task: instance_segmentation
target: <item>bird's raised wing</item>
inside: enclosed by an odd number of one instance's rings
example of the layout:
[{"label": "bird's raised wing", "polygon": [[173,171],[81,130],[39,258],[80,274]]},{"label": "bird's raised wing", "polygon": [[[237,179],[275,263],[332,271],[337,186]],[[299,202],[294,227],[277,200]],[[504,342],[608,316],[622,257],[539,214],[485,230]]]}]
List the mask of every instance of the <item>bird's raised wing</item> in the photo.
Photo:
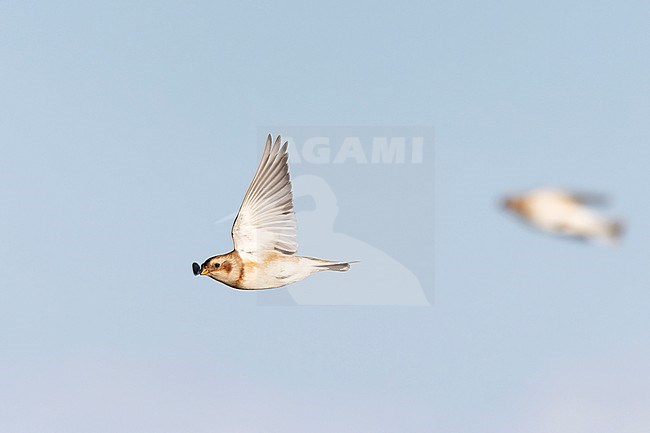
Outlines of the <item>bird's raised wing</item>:
[{"label": "bird's raised wing", "polygon": [[604,194],[600,193],[587,192],[581,191],[583,192],[575,192],[571,193],[572,198],[578,203],[587,205],[596,206],[604,206],[608,204],[609,200],[608,196]]},{"label": "bird's raised wing", "polygon": [[247,191],[232,228],[232,236],[235,248],[238,252],[242,252],[254,255],[260,251],[275,250],[294,255],[297,249],[296,233],[297,229],[296,220],[293,208],[291,185],[288,164],[287,141],[281,147],[281,136],[277,137],[274,144],[269,134],[259,167]]}]

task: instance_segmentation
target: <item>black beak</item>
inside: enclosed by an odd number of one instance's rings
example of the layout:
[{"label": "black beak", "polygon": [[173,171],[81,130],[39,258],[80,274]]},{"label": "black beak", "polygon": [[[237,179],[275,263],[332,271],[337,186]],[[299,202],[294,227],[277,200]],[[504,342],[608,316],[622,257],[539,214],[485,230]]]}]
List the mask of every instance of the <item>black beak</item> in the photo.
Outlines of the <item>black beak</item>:
[{"label": "black beak", "polygon": [[196,277],[197,276],[200,274],[201,268],[197,263],[192,263],[192,267],[193,273]]}]

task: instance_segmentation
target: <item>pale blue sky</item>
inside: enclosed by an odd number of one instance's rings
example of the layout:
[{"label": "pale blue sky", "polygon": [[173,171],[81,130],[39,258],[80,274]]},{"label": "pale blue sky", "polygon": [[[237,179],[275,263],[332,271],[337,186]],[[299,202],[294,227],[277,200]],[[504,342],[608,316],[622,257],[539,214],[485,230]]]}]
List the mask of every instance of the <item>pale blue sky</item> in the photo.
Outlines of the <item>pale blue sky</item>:
[{"label": "pale blue sky", "polygon": [[[650,424],[650,322],[650,206],[648,202],[650,147],[650,5],[646,2],[429,2],[287,3],[139,2],[53,2],[1,1],[0,6],[0,198],[2,202],[0,257],[0,430],[15,432],[416,432],[647,432]],[[379,307],[259,307],[255,297],[191,276],[190,262],[230,248],[228,229],[213,223],[237,207],[259,157],[258,128],[263,125],[432,125],[435,129],[435,193],[403,211],[434,227],[433,245],[397,245],[411,254],[433,247],[435,259],[426,277],[434,282],[435,303],[431,308]],[[614,199],[606,212],[625,218],[630,228],[621,246],[614,249],[559,240],[529,231],[494,206],[503,193],[547,184],[605,192]],[[380,213],[392,201],[361,198],[364,212]],[[354,221],[356,214],[342,206],[340,216]]]}]

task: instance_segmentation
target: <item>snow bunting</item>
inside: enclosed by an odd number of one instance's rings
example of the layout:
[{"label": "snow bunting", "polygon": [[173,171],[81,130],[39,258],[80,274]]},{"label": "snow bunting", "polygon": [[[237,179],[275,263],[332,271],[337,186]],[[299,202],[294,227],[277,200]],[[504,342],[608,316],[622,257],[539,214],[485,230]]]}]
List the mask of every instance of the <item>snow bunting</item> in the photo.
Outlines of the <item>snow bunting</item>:
[{"label": "snow bunting", "polygon": [[280,136],[273,142],[269,134],[258,169],[247,191],[231,230],[234,246],[234,251],[209,258],[200,267],[197,262],[192,264],[193,275],[206,275],[233,288],[247,290],[278,288],[299,281],[319,271],[328,270],[343,272],[348,270],[352,262],[332,261],[294,255],[297,250],[296,233],[297,229],[288,165],[287,141],[282,146]]},{"label": "snow bunting", "polygon": [[557,189],[537,189],[520,196],[508,197],[502,202],[505,208],[515,213],[529,223],[544,231],[561,235],[583,239],[593,239],[613,243],[620,237],[622,230],[622,224],[618,221],[609,220],[585,206],[589,204],[600,204],[604,201],[601,196],[593,195],[573,194]]}]

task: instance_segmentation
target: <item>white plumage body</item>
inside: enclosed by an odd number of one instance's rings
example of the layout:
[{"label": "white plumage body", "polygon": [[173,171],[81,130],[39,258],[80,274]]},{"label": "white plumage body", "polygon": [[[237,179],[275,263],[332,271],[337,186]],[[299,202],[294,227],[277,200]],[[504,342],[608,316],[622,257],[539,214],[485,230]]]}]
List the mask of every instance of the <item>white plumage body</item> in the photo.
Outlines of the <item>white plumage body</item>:
[{"label": "white plumage body", "polygon": [[315,273],[323,270],[327,270],[328,261],[306,257],[292,255],[288,255],[278,252],[268,252],[258,262],[257,258],[243,256],[242,259],[246,264],[244,276],[241,282],[243,287],[247,289],[263,289],[280,287],[297,282]]}]

